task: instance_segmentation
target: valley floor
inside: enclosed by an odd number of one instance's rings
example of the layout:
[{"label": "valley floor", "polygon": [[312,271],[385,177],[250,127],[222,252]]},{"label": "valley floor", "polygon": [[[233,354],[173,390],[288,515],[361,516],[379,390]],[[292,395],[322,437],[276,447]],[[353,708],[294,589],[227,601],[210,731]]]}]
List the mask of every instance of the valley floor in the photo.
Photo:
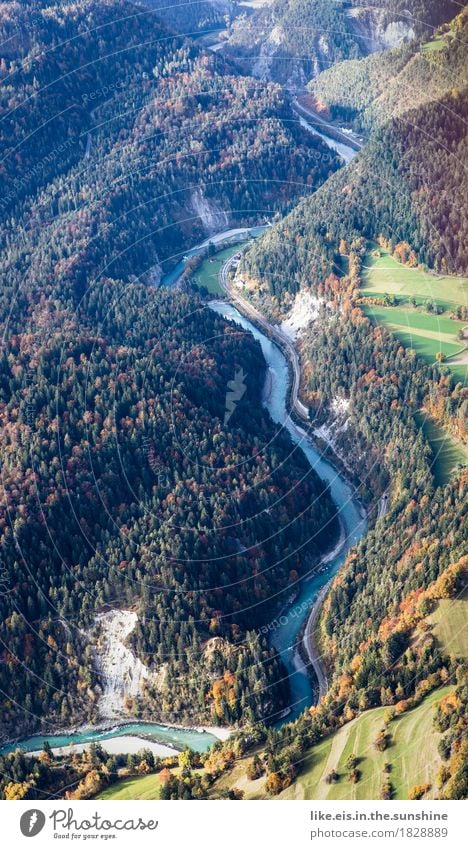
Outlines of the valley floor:
[{"label": "valley floor", "polygon": [[[434,798],[437,794],[435,776],[442,763],[437,747],[441,735],[433,729],[433,718],[437,704],[455,688],[449,686],[438,689],[424,699],[421,704],[391,721],[388,727],[390,737],[387,749],[382,752],[375,748],[374,742],[382,726],[388,707],[370,709],[322,741],[307,753],[301,766],[300,774],[294,783],[275,798],[284,799],[372,800],[380,798],[381,787],[387,780],[391,782],[394,799],[407,799],[412,786],[424,784],[432,785],[425,798]],[[245,799],[255,800],[268,798],[265,788],[265,777],[249,781],[246,771],[253,756],[236,760],[233,769],[219,778],[212,787],[210,795],[214,799],[223,791],[235,789],[242,791]],[[159,799],[160,781],[158,774],[121,780],[101,793],[99,799]],[[346,762],[351,754],[356,757],[360,779],[355,785],[348,780]],[[325,779],[333,770],[338,774],[338,780],[331,785]],[[389,772],[383,771],[387,763]]]}]

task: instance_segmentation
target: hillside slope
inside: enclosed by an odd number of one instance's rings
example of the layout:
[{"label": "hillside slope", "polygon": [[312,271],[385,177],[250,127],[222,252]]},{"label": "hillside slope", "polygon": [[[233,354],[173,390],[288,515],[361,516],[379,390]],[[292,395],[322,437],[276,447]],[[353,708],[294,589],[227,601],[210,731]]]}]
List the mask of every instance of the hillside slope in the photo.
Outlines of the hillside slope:
[{"label": "hillside slope", "polygon": [[208,31],[225,26],[227,21],[236,13],[237,4],[228,0],[185,0],[185,2],[170,2],[170,0],[138,0],[137,5],[145,6],[153,10],[157,16],[168,26],[179,33],[194,34],[199,32]]},{"label": "hillside slope", "polygon": [[440,101],[409,111],[378,130],[365,148],[346,169],[335,175],[309,200],[304,200],[274,228],[270,229],[246,254],[242,270],[247,276],[264,280],[273,295],[281,298],[284,292],[297,292],[302,284],[315,287],[331,273],[340,270],[340,240],[351,242],[357,238],[375,239],[380,235],[396,244],[404,240],[414,250],[419,261],[441,272],[465,274],[468,267],[465,246],[467,241],[466,222],[467,177],[465,167],[467,142],[465,128],[465,118],[468,106],[467,89],[446,96]]},{"label": "hillside slope", "polygon": [[[323,606],[316,638],[328,667],[329,693],[293,725],[267,737],[268,790],[275,795],[293,784],[306,741],[316,745],[332,730],[373,707],[393,706],[402,712],[435,686],[460,679],[465,661],[452,651],[438,619],[436,632],[427,616],[462,595],[466,581],[466,470],[455,463],[444,486],[434,475],[434,458],[424,421],[435,420],[439,431],[466,445],[467,388],[459,372],[444,365],[442,356],[428,363],[414,351],[410,329],[428,325],[425,314],[435,306],[440,333],[450,326],[449,316],[439,319],[445,297],[454,298],[461,321],[466,316],[465,281],[445,273],[466,274],[466,141],[467,89],[454,89],[437,100],[409,110],[375,130],[366,146],[351,163],[271,229],[245,254],[237,277],[241,293],[276,320],[289,320],[303,300],[312,299],[315,309],[296,336],[303,371],[302,400],[308,404],[317,437],[337,451],[373,512],[375,526],[352,552],[332,584]],[[427,285],[435,302],[414,301],[406,311],[409,339],[403,343],[378,320],[369,320],[373,309],[399,305],[383,287],[363,294],[372,261],[391,260],[390,279],[395,293],[395,274],[414,273],[422,292]],[[466,777],[460,765],[459,748],[467,744],[450,737],[456,775],[454,794],[466,793]],[[441,785],[453,773],[442,770]],[[444,273],[441,277],[430,273],[428,266]]]},{"label": "hillside slope", "polygon": [[240,16],[234,20],[224,53],[240,62],[243,69],[258,77],[279,81],[292,90],[301,90],[310,79],[332,65],[343,60],[367,55],[377,50],[397,46],[424,34],[431,34],[434,27],[452,18],[459,10],[457,3],[434,0],[388,0],[367,5],[361,3],[321,0],[275,0],[272,4],[257,10],[251,15]]},{"label": "hillside slope", "polygon": [[[120,706],[124,715],[154,712],[167,721],[236,722],[260,716],[287,700],[279,660],[254,628],[267,615],[272,588],[286,588],[305,566],[295,551],[300,537],[312,558],[335,531],[334,508],[324,488],[299,451],[274,433],[260,403],[264,365],[258,346],[208,311],[194,294],[159,292],[150,286],[187,246],[235,220],[257,221],[322,181],[339,162],[294,123],[279,87],[243,78],[188,40],[165,30],[154,14],[123,1],[30,2],[18,9],[16,3],[1,4],[0,25],[6,40],[3,137],[6,153],[1,174],[4,203],[0,220],[1,328],[0,414],[3,432],[0,543],[4,565],[0,603],[2,734],[7,735],[102,718],[106,678],[101,654],[106,641],[97,614],[123,609],[134,626],[125,643],[146,683]],[[244,404],[237,407],[229,427],[224,426],[227,386],[243,368],[246,379]],[[24,55],[13,37],[16,21],[25,22]],[[291,491],[309,508],[296,511]],[[56,153],[67,140],[73,142],[63,158]]]},{"label": "hillside slope", "polygon": [[442,28],[430,41],[375,54],[360,60],[351,60],[340,63],[326,70],[309,84],[309,89],[315,101],[316,108],[337,120],[350,122],[355,129],[368,132],[387,121],[421,105],[442,97],[451,90],[463,87],[467,82],[466,59],[466,46],[468,35],[468,13],[465,11],[449,24]]}]

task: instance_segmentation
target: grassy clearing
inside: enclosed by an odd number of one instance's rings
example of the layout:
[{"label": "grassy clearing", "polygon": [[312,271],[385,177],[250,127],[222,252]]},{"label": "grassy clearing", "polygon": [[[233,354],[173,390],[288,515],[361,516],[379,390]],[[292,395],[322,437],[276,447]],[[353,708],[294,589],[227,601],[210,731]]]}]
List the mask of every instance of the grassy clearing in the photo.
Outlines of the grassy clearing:
[{"label": "grassy clearing", "polygon": [[[468,303],[468,282],[467,278],[433,275],[416,268],[410,268],[396,261],[387,251],[369,252],[364,261],[363,283],[361,294],[365,297],[383,297],[387,294],[396,296],[398,306],[378,306],[370,304],[363,306],[365,313],[376,323],[386,326],[405,347],[413,348],[419,356],[431,364],[439,353],[448,359],[446,363],[461,382],[465,383],[468,378],[466,343],[458,337],[467,323],[450,318],[456,307]],[[436,303],[443,313],[436,315],[425,310],[425,306],[429,300]],[[416,306],[410,303],[410,299],[416,300]]]},{"label": "grassy clearing", "polygon": [[440,316],[422,313],[413,308],[403,309],[396,307],[384,307],[369,305],[364,307],[365,313],[376,323],[386,325],[405,347],[413,348],[422,358],[431,363],[435,361],[437,353],[442,353],[446,357],[455,356],[463,350],[464,344],[457,336],[464,323]]},{"label": "grassy clearing", "polygon": [[264,776],[254,780],[249,780],[246,773],[249,764],[253,759],[253,757],[247,757],[237,761],[230,772],[220,777],[214,784],[212,794],[215,798],[222,790],[228,790],[234,787],[243,791],[245,800],[251,800],[266,799],[265,785],[266,777]]},{"label": "grassy clearing", "polygon": [[222,267],[227,260],[234,254],[242,250],[247,243],[245,242],[224,249],[217,253],[213,256],[205,259],[198,270],[193,274],[193,278],[198,286],[204,286],[211,294],[218,295],[222,295],[223,291],[220,286],[219,281],[219,274]]},{"label": "grassy clearing", "polygon": [[423,54],[428,53],[439,52],[445,47],[446,41],[443,35],[441,35],[426,43],[421,46],[421,51]]},{"label": "grassy clearing", "polygon": [[[382,753],[374,749],[374,741],[382,725],[386,708],[377,708],[369,711],[345,726],[330,738],[317,745],[305,759],[302,772],[295,784],[281,794],[279,798],[290,799],[294,798],[339,800],[352,799],[378,799],[385,776],[383,768],[387,761],[391,766],[389,778],[394,789],[394,799],[407,799],[409,791],[415,784],[434,783],[434,776],[442,762],[436,748],[440,735],[431,727],[436,704],[454,688],[445,686],[431,694],[417,707],[391,722],[389,728],[392,738],[390,746]],[[354,785],[347,780],[346,762],[351,753],[360,760],[357,767],[361,774],[360,781]],[[330,785],[324,780],[333,768],[340,776],[338,783]],[[436,795],[434,789],[429,792],[428,797]]]},{"label": "grassy clearing", "polygon": [[424,435],[431,447],[434,458],[432,469],[435,479],[437,485],[444,485],[449,481],[453,473],[459,465],[466,465],[468,462],[468,447],[450,437],[445,430],[432,419],[423,413],[418,413],[415,417],[418,426],[422,428]]},{"label": "grassy clearing", "polygon": [[463,593],[458,599],[449,599],[439,600],[436,610],[431,615],[428,620],[433,624],[433,633],[440,643],[447,654],[457,657],[468,658],[468,589]]},{"label": "grassy clearing", "polygon": [[453,363],[452,360],[445,364],[450,366],[451,371],[457,380],[459,382],[465,385],[468,383],[468,364],[463,364]]},{"label": "grassy clearing", "polygon": [[152,774],[147,776],[121,780],[109,787],[95,798],[102,800],[146,800],[159,799],[160,788],[161,786],[158,774]]},{"label": "grassy clearing", "polygon": [[468,302],[468,279],[450,276],[440,276],[405,266],[398,262],[387,252],[380,250],[380,256],[375,256],[371,253],[367,254],[364,261],[363,286],[361,291],[363,295],[372,295],[395,294],[403,302],[414,296],[418,303],[424,304],[428,299],[436,301],[442,308],[448,310]]}]

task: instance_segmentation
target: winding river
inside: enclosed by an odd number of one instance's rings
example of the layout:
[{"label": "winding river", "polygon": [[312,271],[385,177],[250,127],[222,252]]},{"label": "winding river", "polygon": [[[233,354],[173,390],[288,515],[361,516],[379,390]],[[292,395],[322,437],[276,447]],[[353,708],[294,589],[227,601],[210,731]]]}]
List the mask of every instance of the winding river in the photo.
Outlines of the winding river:
[{"label": "winding river", "polygon": [[[168,272],[163,275],[159,285],[165,288],[173,287],[179,279],[189,259],[204,252],[210,244],[216,245],[240,242],[249,237],[255,238],[263,233],[270,225],[266,224],[252,227],[245,227],[233,228],[221,231],[213,235],[194,247],[169,258],[173,260],[178,259],[177,264]],[[183,252],[183,258],[179,258]]]},{"label": "winding river", "polygon": [[[320,593],[324,593],[327,584],[343,563],[349,549],[359,541],[366,529],[365,514],[352,489],[330,461],[325,459],[307,433],[294,422],[287,412],[289,378],[288,363],[282,350],[238,311],[236,307],[226,301],[212,301],[210,307],[225,318],[233,321],[252,334],[260,343],[268,369],[266,383],[269,389],[263,400],[274,422],[287,429],[293,441],[301,447],[314,470],[328,484],[341,521],[342,537],[336,551],[323,556],[320,566],[301,581],[295,600],[285,598],[282,610],[270,625],[268,632],[271,644],[280,654],[289,676],[291,703],[288,713],[271,717],[271,721],[278,725],[296,718],[317,696],[306,666],[298,652],[301,635],[310,612]],[[198,752],[206,751],[218,738],[208,730],[187,729],[143,722],[128,722],[119,724],[112,728],[82,728],[72,733],[36,735],[15,743],[10,742],[0,747],[0,754],[6,754],[19,748],[27,752],[39,751],[46,739],[55,751],[64,751],[72,745],[77,750],[92,742],[107,742],[109,750],[116,752],[132,752],[147,744],[157,754],[164,755],[187,746]],[[268,225],[230,229],[216,234],[188,251],[172,270],[162,278],[161,286],[174,286],[183,271],[188,258],[203,251],[209,243],[219,244],[228,240],[233,243],[262,233]],[[336,142],[320,133],[328,144],[339,151],[346,163],[356,154],[351,148],[339,150]],[[307,128],[317,133],[309,124]]]},{"label": "winding river", "polygon": [[[297,650],[301,632],[318,595],[341,566],[350,547],[357,543],[366,530],[365,514],[351,487],[329,460],[325,459],[306,432],[292,420],[287,411],[289,376],[287,360],[280,348],[246,318],[231,304],[224,301],[212,301],[209,307],[251,333],[260,343],[268,369],[264,402],[274,422],[288,431],[294,443],[300,446],[316,473],[329,484],[331,495],[337,507],[342,527],[342,534],[337,553],[330,552],[323,557],[318,569],[300,582],[297,597],[292,601],[285,598],[283,609],[273,621],[268,632],[271,643],[280,654],[289,675],[291,706],[287,715],[270,718],[276,725],[296,718],[306,706],[313,703],[315,695],[311,677]],[[167,754],[167,747],[182,749],[187,745],[197,751],[206,751],[217,739],[208,731],[199,731],[140,722],[117,725],[114,729],[82,729],[74,734],[38,735],[21,741],[21,748],[30,752],[39,750],[46,738],[54,749],[73,745],[78,747],[91,742],[113,741],[113,751],[130,751],[151,741],[156,744],[155,751],[160,754]],[[9,744],[0,749],[1,755],[14,750],[17,746]]]},{"label": "winding river", "polygon": [[282,350],[237,310],[232,304],[220,301],[210,303],[211,308],[226,318],[231,320],[253,335],[260,343],[268,369],[268,393],[263,400],[274,422],[287,430],[295,443],[301,447],[309,462],[320,478],[329,484],[331,496],[337,508],[342,526],[343,536],[336,548],[338,553],[330,552],[323,557],[320,565],[310,576],[303,579],[297,597],[286,605],[274,621],[270,634],[270,642],[280,654],[289,675],[291,698],[291,709],[285,717],[277,718],[279,723],[296,718],[314,699],[313,685],[307,669],[298,652],[301,632],[308,617],[309,612],[321,591],[344,562],[348,550],[360,540],[366,530],[365,514],[351,487],[329,460],[325,459],[310,437],[288,414],[287,403],[289,380],[288,364]]}]

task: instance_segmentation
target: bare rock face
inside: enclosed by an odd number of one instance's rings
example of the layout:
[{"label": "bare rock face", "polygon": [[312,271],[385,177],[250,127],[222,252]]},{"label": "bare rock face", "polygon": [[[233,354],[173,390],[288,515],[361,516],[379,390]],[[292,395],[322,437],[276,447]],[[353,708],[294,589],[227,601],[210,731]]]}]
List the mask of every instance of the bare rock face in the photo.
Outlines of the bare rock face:
[{"label": "bare rock face", "polygon": [[410,12],[390,10],[385,4],[361,4],[355,7],[348,3],[334,4],[332,16],[329,4],[318,2],[307,4],[298,0],[288,0],[287,4],[273,3],[257,9],[254,13],[237,15],[230,27],[229,36],[219,50],[236,62],[243,71],[260,79],[280,83],[293,92],[302,91],[310,80],[332,65],[345,59],[362,57],[374,52],[389,49],[411,41],[416,37],[416,26]]},{"label": "bare rock face", "polygon": [[226,212],[214,200],[207,198],[201,189],[197,189],[192,193],[191,202],[191,209],[200,220],[207,236],[208,236],[226,228],[229,224],[229,218]]},{"label": "bare rock face", "polygon": [[126,696],[134,697],[141,694],[141,684],[151,676],[150,671],[133,653],[125,644],[125,640],[133,630],[137,622],[137,613],[120,610],[111,610],[97,616],[95,626],[91,635],[95,647],[97,671],[100,676],[100,682],[103,692],[99,701],[99,711],[103,719],[111,719],[120,717],[127,713],[125,706]]},{"label": "bare rock face", "polygon": [[389,20],[389,13],[384,9],[366,9],[357,8],[348,10],[347,15],[350,25],[362,40],[363,53],[370,53],[393,48],[412,41],[416,36],[415,30],[411,24],[411,20],[403,20],[400,14],[395,20]]},{"label": "bare rock face", "polygon": [[416,34],[414,29],[407,23],[400,21],[396,21],[387,25],[381,35],[381,37],[384,47],[388,49],[401,46],[402,44],[410,42],[414,39]]}]

